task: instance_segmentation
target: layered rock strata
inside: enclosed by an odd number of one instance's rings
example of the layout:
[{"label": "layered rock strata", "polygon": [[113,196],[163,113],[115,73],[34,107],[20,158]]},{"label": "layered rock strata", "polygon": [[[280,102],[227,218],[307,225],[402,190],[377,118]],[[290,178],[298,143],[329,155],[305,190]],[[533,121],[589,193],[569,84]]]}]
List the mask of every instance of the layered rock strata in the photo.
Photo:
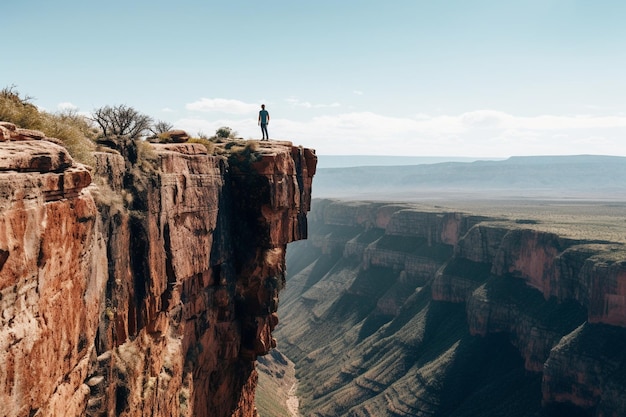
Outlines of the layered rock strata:
[{"label": "layered rock strata", "polygon": [[310,216],[310,240],[291,246],[288,265],[290,276],[281,309],[284,320],[279,332],[283,352],[295,361],[299,375],[303,410],[318,415],[511,415],[576,415],[595,416],[626,415],[624,381],[626,330],[626,249],[622,243],[554,233],[548,225],[535,220],[495,218],[409,204],[316,200]]},{"label": "layered rock strata", "polygon": [[106,277],[105,242],[99,228],[98,211],[93,199],[85,189],[92,181],[88,168],[75,164],[64,148],[21,129],[5,124],[8,140],[0,143],[0,349],[0,407],[2,416],[57,415],[82,415],[89,396],[89,388],[84,383],[89,377],[100,312],[100,302]]},{"label": "layered rock strata", "polygon": [[316,163],[315,152],[284,142],[271,142],[262,146],[225,150],[222,156],[210,155],[202,144],[150,144],[119,139],[117,149],[96,153],[94,169],[75,163],[62,146],[4,123],[0,148],[0,320],[0,415],[9,416],[254,416],[255,359],[276,346],[271,333],[277,323],[278,294],[284,285],[286,243],[306,237],[311,185]]}]

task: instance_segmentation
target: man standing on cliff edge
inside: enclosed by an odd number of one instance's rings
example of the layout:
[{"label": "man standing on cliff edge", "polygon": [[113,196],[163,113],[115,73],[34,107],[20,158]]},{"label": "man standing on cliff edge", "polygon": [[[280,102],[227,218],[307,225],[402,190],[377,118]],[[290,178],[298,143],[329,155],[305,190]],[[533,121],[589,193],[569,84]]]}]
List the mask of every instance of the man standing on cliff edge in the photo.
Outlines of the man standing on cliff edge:
[{"label": "man standing on cliff edge", "polygon": [[260,113],[259,111],[258,123],[261,127],[263,138],[260,140],[269,140],[269,137],[267,129],[267,125],[269,124],[270,118],[269,112],[265,110],[265,105],[263,104],[262,103]]}]

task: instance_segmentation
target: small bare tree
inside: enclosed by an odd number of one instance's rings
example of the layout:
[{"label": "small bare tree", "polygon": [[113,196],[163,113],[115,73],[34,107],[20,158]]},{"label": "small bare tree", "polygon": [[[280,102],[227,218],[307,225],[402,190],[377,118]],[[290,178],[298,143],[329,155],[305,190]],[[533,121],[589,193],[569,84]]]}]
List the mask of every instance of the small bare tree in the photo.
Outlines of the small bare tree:
[{"label": "small bare tree", "polygon": [[106,138],[117,136],[125,136],[132,139],[136,139],[149,131],[153,121],[150,117],[139,112],[133,108],[125,105],[118,105],[116,106],[105,106],[95,110],[92,115],[92,119],[100,128],[102,132],[102,136]]},{"label": "small bare tree", "polygon": [[154,123],[150,129],[151,132],[155,135],[157,135],[165,133],[173,129],[173,125],[167,122],[160,120],[155,123]]}]

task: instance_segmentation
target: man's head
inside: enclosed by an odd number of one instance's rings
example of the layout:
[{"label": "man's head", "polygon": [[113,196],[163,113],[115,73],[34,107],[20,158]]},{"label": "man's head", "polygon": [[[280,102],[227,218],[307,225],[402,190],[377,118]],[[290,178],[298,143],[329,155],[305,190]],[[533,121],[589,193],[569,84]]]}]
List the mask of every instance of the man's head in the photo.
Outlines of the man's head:
[{"label": "man's head", "polygon": [[265,108],[265,104],[262,104],[261,107],[264,111]]}]

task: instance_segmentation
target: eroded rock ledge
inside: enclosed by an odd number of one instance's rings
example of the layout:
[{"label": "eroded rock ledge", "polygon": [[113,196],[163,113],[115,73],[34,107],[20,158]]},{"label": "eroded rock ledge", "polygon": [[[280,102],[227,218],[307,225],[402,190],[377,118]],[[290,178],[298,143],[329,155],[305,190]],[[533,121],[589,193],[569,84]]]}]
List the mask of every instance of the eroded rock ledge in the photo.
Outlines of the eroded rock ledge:
[{"label": "eroded rock ledge", "polygon": [[203,144],[130,144],[132,152],[103,151],[95,155],[96,164],[92,169],[74,162],[63,147],[38,132],[26,131],[6,123],[2,125],[0,143],[0,402],[4,416],[254,416],[255,359],[276,345],[271,333],[277,323],[278,294],[284,284],[286,244],[307,235],[306,214],[310,207],[311,180],[317,163],[314,151],[283,142],[270,142],[247,154],[209,155]]}]

